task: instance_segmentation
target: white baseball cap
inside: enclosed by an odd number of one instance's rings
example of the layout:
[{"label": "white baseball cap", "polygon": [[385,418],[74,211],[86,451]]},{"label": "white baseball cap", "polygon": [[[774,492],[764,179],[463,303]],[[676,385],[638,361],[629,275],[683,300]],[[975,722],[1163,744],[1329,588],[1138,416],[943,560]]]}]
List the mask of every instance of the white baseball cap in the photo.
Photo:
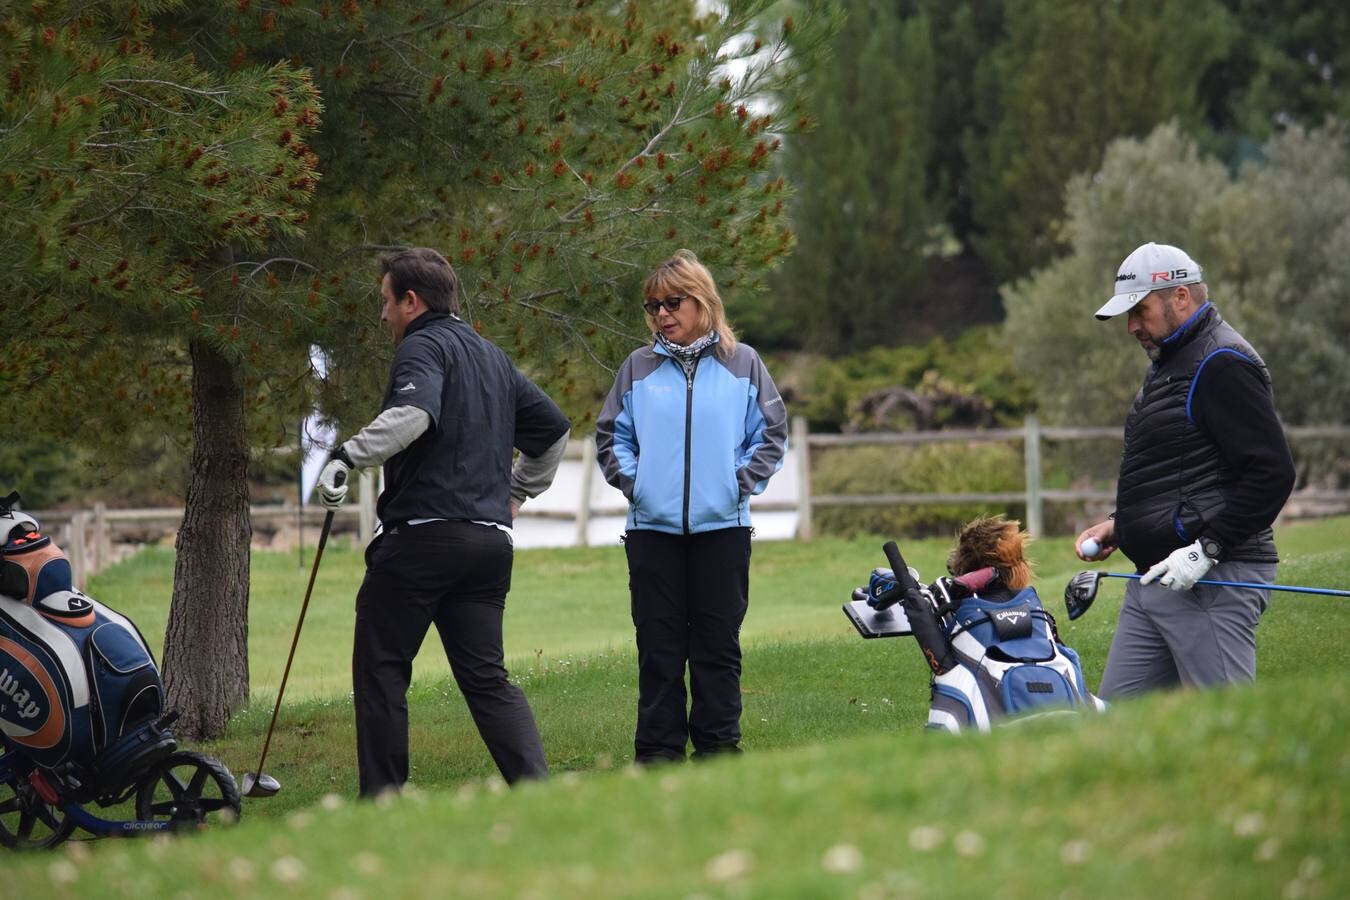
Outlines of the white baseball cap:
[{"label": "white baseball cap", "polygon": [[1175,246],[1149,242],[1139,247],[1122,262],[1117,272],[1113,297],[1094,314],[1098,320],[1105,320],[1130,310],[1152,291],[1204,281],[1201,268],[1186,252]]}]

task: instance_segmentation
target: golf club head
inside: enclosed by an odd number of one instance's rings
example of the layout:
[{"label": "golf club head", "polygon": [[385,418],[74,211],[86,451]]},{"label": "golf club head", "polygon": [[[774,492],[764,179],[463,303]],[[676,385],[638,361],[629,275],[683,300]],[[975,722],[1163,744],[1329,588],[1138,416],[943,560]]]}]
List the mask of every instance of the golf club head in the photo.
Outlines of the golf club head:
[{"label": "golf club head", "polygon": [[1065,587],[1064,598],[1065,606],[1070,620],[1075,620],[1085,613],[1090,607],[1095,599],[1103,573],[1088,571],[1083,571],[1074,576]]},{"label": "golf club head", "polygon": [[281,784],[273,777],[263,772],[255,773],[250,772],[244,775],[241,786],[241,796],[256,798],[263,798],[272,796],[279,792]]}]

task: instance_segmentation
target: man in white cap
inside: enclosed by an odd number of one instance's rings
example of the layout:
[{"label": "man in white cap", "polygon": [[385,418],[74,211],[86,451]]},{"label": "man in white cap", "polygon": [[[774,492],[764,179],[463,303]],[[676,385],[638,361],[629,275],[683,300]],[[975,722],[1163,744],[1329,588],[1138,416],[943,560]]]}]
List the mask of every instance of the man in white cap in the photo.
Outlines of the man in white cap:
[{"label": "man in white cap", "polygon": [[[1259,354],[1211,305],[1200,266],[1178,247],[1147,242],[1129,255],[1117,271],[1114,294],[1095,314],[1102,321],[1127,313],[1127,329],[1153,361],[1126,419],[1115,513],[1080,534],[1074,544],[1081,559],[1100,562],[1119,548],[1144,576],[1129,582],[1098,695],[1110,699],[1178,685],[1207,686],[1255,679],[1255,630],[1268,602],[1269,590],[1197,585],[1198,579],[1273,584],[1278,561],[1271,526],[1292,489],[1295,473],[1288,445],[1274,407],[1270,375]],[[1098,545],[1094,553],[1083,550],[1089,539]]]}]

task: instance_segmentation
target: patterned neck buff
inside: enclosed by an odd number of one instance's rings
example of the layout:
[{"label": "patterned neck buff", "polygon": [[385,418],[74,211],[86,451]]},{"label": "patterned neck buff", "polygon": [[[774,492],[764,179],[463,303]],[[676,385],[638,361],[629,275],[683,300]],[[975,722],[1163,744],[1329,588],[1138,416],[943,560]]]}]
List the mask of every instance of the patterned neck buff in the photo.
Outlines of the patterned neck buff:
[{"label": "patterned neck buff", "polygon": [[681,365],[687,374],[691,373],[697,365],[697,360],[704,350],[719,340],[716,331],[711,331],[702,337],[684,346],[675,344],[670,341],[661,332],[654,332],[654,337],[657,343],[667,350]]}]

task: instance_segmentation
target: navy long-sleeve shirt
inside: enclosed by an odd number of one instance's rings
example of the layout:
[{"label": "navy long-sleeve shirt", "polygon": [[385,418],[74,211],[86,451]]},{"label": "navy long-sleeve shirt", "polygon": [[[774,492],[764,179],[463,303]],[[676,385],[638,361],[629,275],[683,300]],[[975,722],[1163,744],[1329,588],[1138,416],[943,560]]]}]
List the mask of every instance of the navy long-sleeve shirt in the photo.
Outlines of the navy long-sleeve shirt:
[{"label": "navy long-sleeve shirt", "polygon": [[1226,466],[1240,475],[1227,493],[1224,507],[1206,526],[1204,536],[1213,538],[1227,549],[1273,524],[1294,486],[1295,470],[1292,455],[1274,407],[1272,395],[1256,365],[1238,353],[1217,353],[1205,363],[1194,384],[1187,411],[1193,422],[1214,442]]}]

